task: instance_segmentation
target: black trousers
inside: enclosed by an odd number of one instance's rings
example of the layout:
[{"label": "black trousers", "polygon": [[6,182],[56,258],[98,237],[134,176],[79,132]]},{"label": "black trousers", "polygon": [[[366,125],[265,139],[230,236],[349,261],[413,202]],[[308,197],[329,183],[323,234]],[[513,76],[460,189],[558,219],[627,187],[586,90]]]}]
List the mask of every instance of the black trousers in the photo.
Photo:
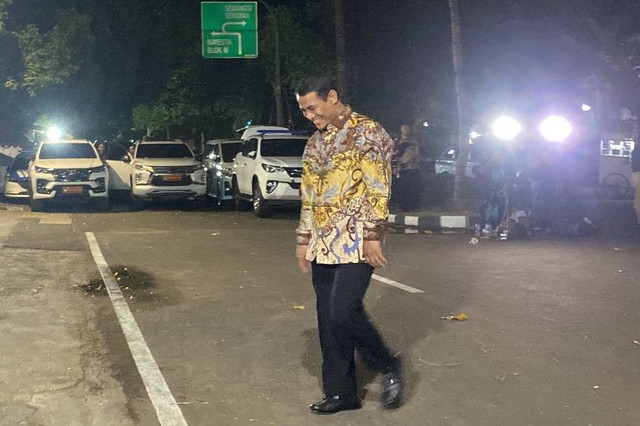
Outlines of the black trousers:
[{"label": "black trousers", "polygon": [[395,360],[376,329],[370,321],[364,309],[363,299],[368,288],[374,268],[365,263],[330,265],[318,264],[314,261],[312,265],[312,279],[317,298],[317,312],[319,335],[323,358],[322,372],[324,393],[328,396],[357,396],[356,372],[354,354],[356,348],[371,370],[382,372],[393,367]]},{"label": "black trousers", "polygon": [[410,211],[416,209],[420,200],[420,192],[421,188],[420,177],[420,171],[416,169],[410,169],[400,171],[400,176],[397,180],[396,192],[397,194],[397,200],[402,211]]}]

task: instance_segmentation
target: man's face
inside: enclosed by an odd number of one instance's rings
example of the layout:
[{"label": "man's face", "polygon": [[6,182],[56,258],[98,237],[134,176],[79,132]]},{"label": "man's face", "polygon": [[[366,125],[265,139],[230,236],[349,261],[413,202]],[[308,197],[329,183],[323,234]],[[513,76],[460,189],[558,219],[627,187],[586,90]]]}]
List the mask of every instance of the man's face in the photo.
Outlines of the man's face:
[{"label": "man's face", "polygon": [[305,95],[297,95],[297,99],[300,109],[305,117],[309,120],[313,122],[316,127],[320,130],[326,129],[327,125],[333,122],[336,122],[341,110],[341,109],[338,103],[337,93],[333,90],[329,92],[326,100],[324,100],[318,96],[316,92],[312,92]]}]

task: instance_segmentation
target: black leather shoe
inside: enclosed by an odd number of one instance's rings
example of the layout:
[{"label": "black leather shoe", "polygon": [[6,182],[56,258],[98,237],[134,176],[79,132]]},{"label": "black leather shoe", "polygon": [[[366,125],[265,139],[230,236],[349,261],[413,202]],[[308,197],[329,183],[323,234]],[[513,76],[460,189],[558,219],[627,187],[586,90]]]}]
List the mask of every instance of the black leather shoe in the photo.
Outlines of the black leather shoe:
[{"label": "black leather shoe", "polygon": [[311,404],[309,409],[315,414],[332,414],[340,411],[353,410],[361,409],[362,405],[360,399],[357,397],[352,397],[330,396],[331,397],[326,397],[321,401]]},{"label": "black leather shoe", "polygon": [[396,409],[399,408],[401,402],[402,384],[401,376],[402,364],[400,357],[396,357],[394,365],[389,368],[383,375],[382,385],[383,389],[381,398],[383,407],[386,410]]}]

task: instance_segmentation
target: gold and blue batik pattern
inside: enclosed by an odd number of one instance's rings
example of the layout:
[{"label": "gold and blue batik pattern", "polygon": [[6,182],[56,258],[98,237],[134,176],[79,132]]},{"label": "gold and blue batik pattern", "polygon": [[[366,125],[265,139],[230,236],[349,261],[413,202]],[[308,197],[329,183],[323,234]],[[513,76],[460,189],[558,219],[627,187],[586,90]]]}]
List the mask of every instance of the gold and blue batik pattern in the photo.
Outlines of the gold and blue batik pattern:
[{"label": "gold and blue batik pattern", "polygon": [[356,113],[351,113],[341,130],[331,125],[323,132],[316,132],[308,141],[303,158],[303,170],[301,188],[302,205],[300,223],[297,231],[300,236],[308,236],[309,243],[306,258],[324,264],[359,263],[364,261],[362,246],[365,239],[381,239],[388,213],[388,202],[390,194],[391,162],[393,142],[381,125],[367,117]]}]

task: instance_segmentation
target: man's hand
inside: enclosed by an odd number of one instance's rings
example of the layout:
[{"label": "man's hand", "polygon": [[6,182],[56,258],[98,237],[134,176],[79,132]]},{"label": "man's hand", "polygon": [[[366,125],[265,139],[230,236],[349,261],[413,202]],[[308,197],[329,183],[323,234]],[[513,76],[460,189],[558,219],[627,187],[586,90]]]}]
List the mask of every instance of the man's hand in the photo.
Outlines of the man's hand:
[{"label": "man's hand", "polygon": [[304,273],[308,273],[311,267],[311,262],[305,258],[306,256],[308,245],[296,245],[296,256],[300,270]]},{"label": "man's hand", "polygon": [[382,252],[381,242],[376,240],[365,240],[363,244],[363,251],[364,257],[366,262],[375,268],[384,267],[387,265],[387,260],[384,256]]}]

